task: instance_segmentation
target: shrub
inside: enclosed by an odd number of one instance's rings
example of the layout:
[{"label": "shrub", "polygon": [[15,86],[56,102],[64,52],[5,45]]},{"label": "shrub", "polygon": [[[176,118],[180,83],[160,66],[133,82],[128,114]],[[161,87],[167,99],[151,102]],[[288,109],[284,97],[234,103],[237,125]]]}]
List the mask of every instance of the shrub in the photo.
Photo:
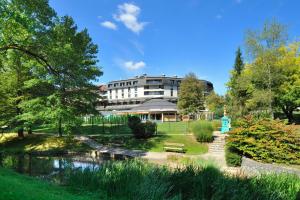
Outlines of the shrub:
[{"label": "shrub", "polygon": [[202,121],[196,121],[192,123],[192,131],[195,136],[197,140],[197,141],[202,142],[209,142],[213,141],[213,133],[214,129],[212,124],[213,123],[208,121],[204,121],[200,120]]},{"label": "shrub", "polygon": [[129,128],[133,130],[137,125],[141,123],[141,119],[137,116],[129,116],[128,119],[128,124]]},{"label": "shrub", "polygon": [[241,166],[242,160],[242,156],[231,148],[230,147],[226,147],[225,152],[225,156],[226,162],[228,166],[233,167]]},{"label": "shrub", "polygon": [[135,116],[130,116],[128,119],[128,125],[131,129],[133,133],[136,138],[148,138],[154,135],[155,132],[156,134],[156,123],[149,121],[145,122],[147,123],[142,123],[139,117]]},{"label": "shrub", "polygon": [[229,136],[227,138],[227,144],[230,148],[234,149],[239,152],[243,155],[258,161],[271,162],[293,164],[300,164],[300,134],[295,131],[291,126],[286,126],[283,122],[278,120],[262,119],[255,119],[251,116],[247,116],[239,122],[239,127],[229,132]]}]

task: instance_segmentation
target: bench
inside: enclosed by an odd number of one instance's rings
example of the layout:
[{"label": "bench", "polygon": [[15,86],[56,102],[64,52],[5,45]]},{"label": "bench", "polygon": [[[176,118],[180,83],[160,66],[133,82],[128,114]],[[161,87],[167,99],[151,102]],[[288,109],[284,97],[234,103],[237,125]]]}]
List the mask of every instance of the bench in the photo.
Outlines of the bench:
[{"label": "bench", "polygon": [[162,148],[166,151],[170,151],[175,152],[185,153],[186,152],[185,145],[180,143],[164,143],[164,147]]}]

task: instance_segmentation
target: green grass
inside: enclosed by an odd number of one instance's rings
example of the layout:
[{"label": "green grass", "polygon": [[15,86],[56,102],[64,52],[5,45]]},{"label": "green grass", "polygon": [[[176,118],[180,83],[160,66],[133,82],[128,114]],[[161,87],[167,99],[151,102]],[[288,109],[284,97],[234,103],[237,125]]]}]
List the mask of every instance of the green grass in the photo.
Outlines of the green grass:
[{"label": "green grass", "polygon": [[36,134],[31,135],[27,135],[26,134],[24,138],[19,138],[18,139],[17,134],[11,133],[7,133],[2,136],[0,136],[0,149],[3,151],[13,153],[21,152],[42,151],[62,151],[66,150],[79,152],[80,151],[85,151],[90,150],[90,147],[76,140],[71,137],[57,137],[52,135]]},{"label": "green grass", "polygon": [[27,176],[21,175],[6,169],[0,168],[0,189],[1,193],[0,196],[0,200],[84,200],[99,199],[91,195],[87,195],[75,193],[67,190],[66,188],[55,185],[42,181]]},{"label": "green grass", "polygon": [[[81,126],[76,134],[86,135],[105,134],[132,134],[131,130],[130,129],[127,125],[120,125],[108,124],[104,124],[104,127],[101,123],[100,125],[83,125]],[[53,134],[57,134],[57,129],[49,125],[45,125],[41,126],[34,128],[33,132],[38,133],[44,133]]]},{"label": "green grass", "polygon": [[[132,132],[130,128],[126,125],[124,125],[104,124],[104,126],[101,124],[95,125],[82,125],[77,134],[87,135],[108,134],[114,134],[118,135],[125,134],[132,134]],[[190,122],[166,122],[164,123],[157,123],[157,128],[158,134],[187,134],[191,131],[189,131],[190,127]],[[46,133],[57,134],[57,130],[53,127],[49,125],[41,125],[43,126],[35,127],[33,131],[33,132],[40,133]]]},{"label": "green grass", "polygon": [[158,123],[157,125],[157,128],[158,134],[188,134],[190,131],[190,122],[166,122],[162,123]]},{"label": "green grass", "polygon": [[176,143],[180,143],[185,144],[185,148],[187,149],[187,154],[199,154],[206,153],[208,149],[207,144],[197,142],[193,135],[160,135],[147,139],[137,139],[132,136],[97,136],[91,137],[94,139],[98,142],[105,145],[112,146],[115,144],[117,144],[124,148],[129,149],[133,149],[154,152],[164,152],[163,147],[165,142]]},{"label": "green grass", "polygon": [[217,169],[211,166],[199,167],[191,165],[184,168],[170,170],[147,163],[136,160],[130,161],[106,163],[100,169],[95,171],[83,170],[68,171],[67,176],[67,184],[74,190],[87,192],[88,191],[97,194],[105,190],[109,199],[147,199],[151,200],[162,199],[176,200],[183,199],[228,199],[239,200],[243,199],[258,200],[291,200],[299,198],[300,180],[296,175],[289,175],[285,174],[277,175],[272,174],[255,177],[247,177],[229,176],[225,175]]},{"label": "green grass", "polygon": [[214,129],[213,124],[211,121],[197,120],[199,121],[194,121],[191,126],[191,129],[196,138],[199,142],[212,142],[213,138],[213,133]]}]

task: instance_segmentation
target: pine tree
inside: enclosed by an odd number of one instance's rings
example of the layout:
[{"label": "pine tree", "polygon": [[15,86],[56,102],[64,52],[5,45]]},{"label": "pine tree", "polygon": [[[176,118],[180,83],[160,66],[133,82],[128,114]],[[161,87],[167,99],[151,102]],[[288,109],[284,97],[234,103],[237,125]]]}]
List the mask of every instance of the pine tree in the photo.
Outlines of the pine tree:
[{"label": "pine tree", "polygon": [[244,68],[244,64],[242,56],[242,53],[240,48],[240,46],[236,52],[236,56],[235,60],[234,69],[235,70],[237,75],[240,75],[242,71]]}]

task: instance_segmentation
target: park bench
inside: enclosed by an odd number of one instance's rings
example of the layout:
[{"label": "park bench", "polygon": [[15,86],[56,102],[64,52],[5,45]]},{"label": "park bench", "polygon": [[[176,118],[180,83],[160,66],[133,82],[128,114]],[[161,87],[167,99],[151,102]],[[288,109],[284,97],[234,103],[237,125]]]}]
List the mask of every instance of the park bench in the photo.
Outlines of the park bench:
[{"label": "park bench", "polygon": [[166,151],[170,151],[175,152],[185,153],[186,149],[185,150],[185,145],[180,143],[164,143],[164,147],[162,148]]}]

